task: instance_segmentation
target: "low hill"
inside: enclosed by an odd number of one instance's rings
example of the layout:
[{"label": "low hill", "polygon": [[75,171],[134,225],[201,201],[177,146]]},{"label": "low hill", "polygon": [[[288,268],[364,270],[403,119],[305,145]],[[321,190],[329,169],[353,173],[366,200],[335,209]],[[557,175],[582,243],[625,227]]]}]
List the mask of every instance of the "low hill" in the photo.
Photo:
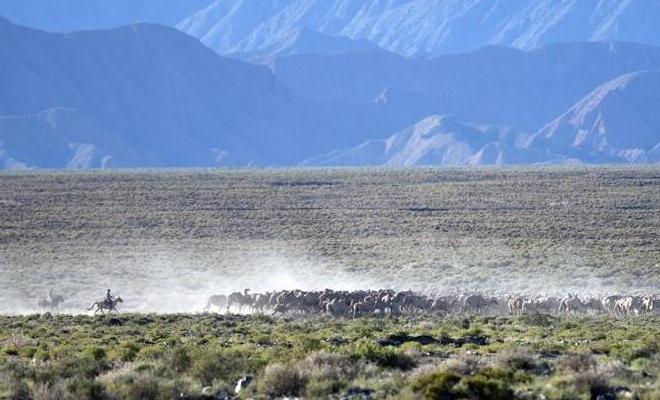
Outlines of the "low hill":
[{"label": "low hill", "polygon": [[406,166],[431,165],[487,165],[528,164],[560,161],[560,157],[551,158],[541,153],[522,148],[526,138],[524,133],[517,129],[484,124],[473,123],[450,115],[433,115],[422,120],[410,127],[385,139],[367,141],[355,147],[332,152],[306,160],[302,165],[376,165],[401,167]]}]

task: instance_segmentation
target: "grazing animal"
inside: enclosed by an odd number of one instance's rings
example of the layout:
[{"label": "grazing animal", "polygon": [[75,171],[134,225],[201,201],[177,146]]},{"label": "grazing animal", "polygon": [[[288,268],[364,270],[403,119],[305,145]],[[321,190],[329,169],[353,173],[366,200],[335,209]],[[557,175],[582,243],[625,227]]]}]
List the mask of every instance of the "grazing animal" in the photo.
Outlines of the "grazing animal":
[{"label": "grazing animal", "polygon": [[93,309],[95,315],[99,312],[103,314],[107,311],[109,313],[113,312],[118,312],[118,305],[124,301],[121,297],[117,296],[116,298],[110,300],[106,299],[92,303],[92,305],[86,310],[89,311]]},{"label": "grazing animal", "polygon": [[604,308],[611,313],[615,313],[615,306],[616,302],[622,298],[624,297],[620,295],[608,295],[601,300],[601,302]]},{"label": "grazing animal", "polygon": [[337,318],[342,318],[348,316],[350,308],[347,304],[342,301],[337,299],[334,299],[326,304],[326,312]]},{"label": "grazing animal", "polygon": [[499,304],[495,297],[487,298],[479,294],[466,296],[463,302],[464,307],[462,311],[473,311],[477,313],[484,313],[489,307],[495,306]]},{"label": "grazing animal", "polygon": [[507,304],[509,311],[510,314],[517,315],[522,315],[524,311],[525,301],[525,300],[522,296],[516,295],[514,295],[508,298]]},{"label": "grazing animal", "polygon": [[647,295],[642,298],[642,312],[646,314],[648,314],[652,313],[657,310],[660,300],[651,295]]},{"label": "grazing animal", "polygon": [[614,310],[617,315],[622,316],[638,315],[641,310],[642,302],[639,298],[631,296],[620,298],[615,304]]},{"label": "grazing animal", "polygon": [[606,311],[606,309],[600,300],[596,298],[589,298],[584,301],[583,302],[583,307],[587,312],[591,312],[596,314],[600,314]]},{"label": "grazing animal", "polygon": [[65,301],[63,296],[54,294],[52,289],[51,288],[43,299],[38,302],[38,306],[42,309],[50,311],[55,311],[59,312],[59,306]]},{"label": "grazing animal", "polygon": [[228,310],[228,296],[220,294],[222,295],[214,295],[210,296],[205,307],[204,306],[203,312],[208,312],[212,307],[216,307],[221,310]]},{"label": "grazing animal", "polygon": [[569,293],[568,297],[563,298],[560,302],[558,310],[558,314],[563,312],[568,314],[572,313],[576,313],[580,312],[583,308],[583,303],[577,295],[573,296],[573,295]]},{"label": "grazing animal", "polygon": [[249,293],[249,289],[244,289],[243,293],[237,292],[231,293],[228,297],[228,309],[232,307],[236,307],[236,308],[239,313],[242,312],[245,307],[251,307],[253,302],[251,297]]},{"label": "grazing animal", "polygon": [[452,308],[454,301],[454,300],[443,298],[437,298],[432,302],[431,307],[432,311],[441,313],[446,314],[450,312]]}]

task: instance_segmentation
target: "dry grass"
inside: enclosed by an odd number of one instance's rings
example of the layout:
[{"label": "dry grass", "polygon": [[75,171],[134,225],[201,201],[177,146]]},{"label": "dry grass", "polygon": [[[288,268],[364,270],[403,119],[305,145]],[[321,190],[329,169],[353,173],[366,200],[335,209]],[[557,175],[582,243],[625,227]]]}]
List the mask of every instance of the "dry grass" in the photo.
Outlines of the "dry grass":
[{"label": "dry grass", "polygon": [[[51,284],[69,296],[68,308],[79,310],[110,286],[128,298],[126,308],[183,311],[201,308],[205,294],[251,287],[255,290],[282,287],[359,287],[370,286],[427,289],[455,288],[474,289],[582,291],[645,290],[660,287],[660,168],[608,168],[449,169],[367,170],[352,169],[308,170],[38,173],[0,174],[0,265],[4,269],[0,285],[0,313],[33,307],[34,299]],[[179,300],[168,298],[170,291],[176,291]]]}]

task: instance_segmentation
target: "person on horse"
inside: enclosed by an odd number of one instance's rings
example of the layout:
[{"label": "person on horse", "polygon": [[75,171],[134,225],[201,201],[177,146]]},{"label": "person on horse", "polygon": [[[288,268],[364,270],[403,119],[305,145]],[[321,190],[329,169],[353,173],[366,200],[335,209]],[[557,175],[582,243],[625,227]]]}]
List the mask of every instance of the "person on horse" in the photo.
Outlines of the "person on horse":
[{"label": "person on horse", "polygon": [[104,301],[108,306],[111,306],[115,300],[111,293],[111,289],[107,289],[106,295]]}]

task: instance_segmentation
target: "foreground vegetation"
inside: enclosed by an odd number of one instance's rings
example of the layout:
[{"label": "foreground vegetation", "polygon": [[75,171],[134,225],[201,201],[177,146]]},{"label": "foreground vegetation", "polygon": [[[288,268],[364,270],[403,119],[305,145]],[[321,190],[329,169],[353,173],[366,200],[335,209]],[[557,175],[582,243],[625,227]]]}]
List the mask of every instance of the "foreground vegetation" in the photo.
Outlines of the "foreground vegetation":
[{"label": "foreground vegetation", "polygon": [[240,397],[268,398],[290,396],[310,398],[376,398],[603,399],[627,398],[656,399],[660,397],[660,318],[644,317],[621,320],[605,317],[558,318],[542,315],[511,317],[458,316],[449,318],[424,318],[336,320],[328,318],[281,319],[264,316],[227,316],[211,314],[179,315],[54,316],[46,315],[0,317],[0,397],[20,399],[87,399],[230,398],[239,379],[251,375],[255,381],[240,393]]}]

